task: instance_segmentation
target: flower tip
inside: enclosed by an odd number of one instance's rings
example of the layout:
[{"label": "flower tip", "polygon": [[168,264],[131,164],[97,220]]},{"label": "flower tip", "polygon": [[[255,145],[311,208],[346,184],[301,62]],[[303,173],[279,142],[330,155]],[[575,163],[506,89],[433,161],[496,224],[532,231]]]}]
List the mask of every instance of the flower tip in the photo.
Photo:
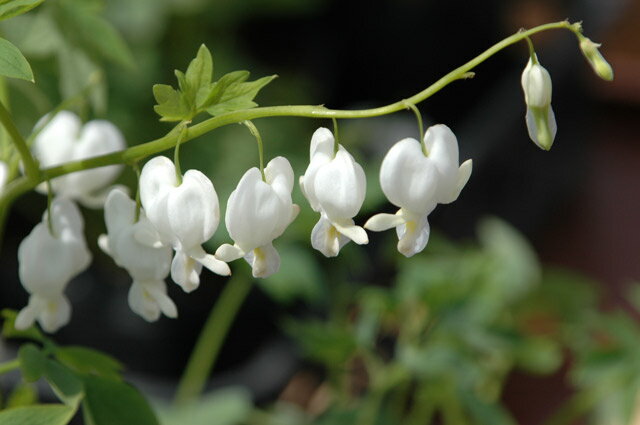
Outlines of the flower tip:
[{"label": "flower tip", "polygon": [[582,36],[580,39],[580,48],[583,54],[598,77],[606,81],[612,81],[614,77],[613,69],[600,52],[598,48],[602,45],[595,43],[587,37]]}]

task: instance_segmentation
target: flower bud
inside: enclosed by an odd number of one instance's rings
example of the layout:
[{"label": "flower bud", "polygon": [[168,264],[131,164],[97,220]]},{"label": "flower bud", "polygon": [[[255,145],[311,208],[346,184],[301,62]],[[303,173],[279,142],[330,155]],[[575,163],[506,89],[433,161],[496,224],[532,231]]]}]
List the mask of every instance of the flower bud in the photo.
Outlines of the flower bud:
[{"label": "flower bud", "polygon": [[524,70],[521,78],[521,82],[527,107],[526,120],[529,136],[534,143],[542,149],[549,150],[554,140],[557,130],[555,116],[551,107],[552,89],[552,84],[550,76],[547,70],[538,63],[537,57],[534,53]]},{"label": "flower bud", "polygon": [[587,60],[596,74],[601,78],[607,81],[612,81],[614,77],[613,70],[610,64],[603,57],[599,50],[601,44],[595,43],[588,38],[578,34],[580,48],[584,56]]}]

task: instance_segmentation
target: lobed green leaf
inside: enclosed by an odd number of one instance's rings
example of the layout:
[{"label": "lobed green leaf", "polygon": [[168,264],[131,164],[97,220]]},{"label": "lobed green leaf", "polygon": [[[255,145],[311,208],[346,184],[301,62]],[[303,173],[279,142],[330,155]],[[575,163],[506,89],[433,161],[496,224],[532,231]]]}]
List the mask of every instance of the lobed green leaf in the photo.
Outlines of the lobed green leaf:
[{"label": "lobed green leaf", "polygon": [[25,13],[36,7],[45,1],[43,0],[10,0],[8,1],[3,1],[0,5],[0,20],[8,19]]},{"label": "lobed green leaf", "polygon": [[11,408],[0,412],[0,424],[7,425],[65,425],[71,420],[75,413],[76,409],[70,406],[55,404],[41,405],[21,407]]},{"label": "lobed green leaf", "polygon": [[5,77],[16,78],[34,82],[34,78],[33,73],[29,64],[18,48],[6,39],[0,38],[0,75]]},{"label": "lobed green leaf", "polygon": [[83,403],[84,415],[88,423],[95,425],[158,425],[158,421],[153,411],[147,401],[137,389],[124,382],[93,376],[87,376],[84,380],[85,396]]}]

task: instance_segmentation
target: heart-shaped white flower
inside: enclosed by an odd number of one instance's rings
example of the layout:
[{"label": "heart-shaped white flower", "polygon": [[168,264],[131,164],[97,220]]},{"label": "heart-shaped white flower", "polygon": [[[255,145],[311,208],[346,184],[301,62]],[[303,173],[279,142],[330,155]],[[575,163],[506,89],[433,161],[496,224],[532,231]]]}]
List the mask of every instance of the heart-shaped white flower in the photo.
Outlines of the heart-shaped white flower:
[{"label": "heart-shaped white flower", "polygon": [[472,170],[472,161],[468,160],[458,166],[459,156],[457,138],[447,126],[441,124],[430,127],[425,134],[424,141],[428,155],[424,155],[421,143],[410,137],[397,142],[389,151],[382,162],[380,174],[381,187],[390,202],[400,208],[396,214],[378,214],[370,218],[364,227],[373,231],[382,231],[395,227],[399,238],[398,251],[408,257],[422,251],[428,242],[430,231],[428,216],[439,203],[446,204],[455,201],[468,180]]},{"label": "heart-shaped white flower", "polygon": [[47,212],[44,213],[42,220],[20,244],[18,251],[20,281],[30,295],[28,305],[21,310],[16,319],[15,327],[22,330],[28,328],[37,320],[46,332],[54,332],[69,322],[71,313],[71,305],[63,292],[70,280],[89,266],[91,259],[91,255],[87,248],[83,233],[83,219],[77,207],[71,200],[64,198],[55,198],[51,205],[51,224],[53,233],[50,232]]},{"label": "heart-shaped white flower", "polygon": [[[149,322],[157,320],[162,313],[171,318],[177,317],[177,309],[172,300],[166,295],[167,289],[164,281],[169,274],[171,262],[171,247],[161,245],[159,237],[153,226],[146,217],[144,211],[140,211],[139,221],[135,216],[136,204],[122,191],[118,189],[113,189],[108,196],[105,205],[105,219],[108,235],[100,235],[98,242],[100,248],[114,259],[116,264],[126,269],[133,280],[128,299],[131,309]],[[140,236],[144,235],[141,243]],[[154,242],[150,247],[149,241]]]},{"label": "heart-shaped white flower", "polygon": [[299,183],[302,191],[314,211],[320,212],[321,216],[314,228],[311,237],[312,246],[328,257],[333,257],[338,255],[340,249],[351,240],[361,245],[368,243],[368,237],[363,228],[354,224],[353,218],[359,211],[364,201],[366,190],[366,178],[362,168],[346,150],[341,144],[334,156],[334,137],[330,130],[324,128],[320,128],[313,133],[310,149],[310,163],[304,175],[300,177]]},{"label": "heart-shaped white flower", "polygon": [[297,215],[300,207],[292,203],[291,196],[294,179],[293,170],[288,160],[282,157],[276,157],[270,161],[264,170],[265,181],[263,181],[259,170],[254,167],[246,172],[229,198],[225,218],[227,229],[235,245],[224,244],[216,252],[216,257],[227,262],[243,257],[251,264],[253,276],[265,278],[276,272],[280,265],[280,257],[272,244],[273,240],[280,236]]},{"label": "heart-shaped white flower", "polygon": [[[41,119],[36,125],[34,131],[38,132],[33,144],[33,152],[42,167],[52,167],[69,161],[85,159],[110,153],[124,149],[126,145],[121,132],[110,122],[103,120],[94,120],[87,123],[83,126],[79,118],[70,111],[60,111],[45,125],[48,115]],[[56,194],[76,200],[88,207],[101,208],[111,188],[106,188],[119,175],[123,165],[112,165],[93,169],[75,172],[51,180],[52,189]],[[38,191],[46,194],[46,186],[40,184]]]},{"label": "heart-shaped white flower", "polygon": [[[149,220],[157,231],[163,244],[173,247],[176,252],[171,267],[171,278],[189,293],[199,286],[199,275],[203,266],[220,275],[230,275],[230,269],[226,263],[205,252],[201,245],[212,237],[219,224],[220,217],[218,196],[211,181],[202,172],[195,170],[188,170],[182,178],[182,183],[178,184],[175,166],[171,160],[163,156],[158,156],[146,163],[142,171],[139,184],[141,201]],[[153,241],[147,241],[148,245],[153,245]]]}]

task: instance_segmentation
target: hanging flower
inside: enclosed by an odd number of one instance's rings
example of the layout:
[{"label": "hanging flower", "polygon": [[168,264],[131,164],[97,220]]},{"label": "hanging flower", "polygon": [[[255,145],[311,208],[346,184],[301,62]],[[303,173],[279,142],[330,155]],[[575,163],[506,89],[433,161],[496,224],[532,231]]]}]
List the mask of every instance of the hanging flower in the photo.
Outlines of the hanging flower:
[{"label": "hanging flower", "polygon": [[334,137],[330,130],[320,127],[312,136],[310,151],[310,163],[304,175],[300,177],[299,183],[303,194],[309,202],[313,210],[321,214],[320,219],[312,231],[311,240],[312,246],[328,257],[333,257],[338,255],[340,249],[351,240],[361,245],[368,243],[368,237],[363,228],[354,224],[353,218],[358,212],[364,201],[366,189],[366,181],[363,169],[346,150],[341,144],[334,155]]},{"label": "hanging flower", "polygon": [[235,245],[223,244],[216,252],[216,257],[227,262],[243,257],[252,267],[253,276],[265,278],[276,272],[280,265],[280,257],[272,243],[275,238],[279,237],[298,214],[299,206],[292,203],[291,194],[294,178],[293,170],[288,160],[282,157],[276,157],[269,162],[264,170],[265,180],[263,181],[259,169],[254,167],[246,172],[229,198],[225,218],[227,229]]},{"label": "hanging flower", "polygon": [[[139,185],[142,204],[149,220],[155,227],[163,244],[173,247],[176,251],[171,267],[171,278],[187,292],[193,291],[199,284],[199,275],[203,266],[220,275],[230,275],[230,269],[226,263],[205,252],[201,244],[211,238],[219,224],[219,203],[217,194],[211,181],[200,171],[190,170],[185,173],[179,185],[175,167],[171,160],[163,156],[158,156],[146,163],[142,171]],[[153,245],[153,241],[147,240],[147,245]]]},{"label": "hanging flower", "polygon": [[[39,131],[33,142],[33,152],[42,167],[52,167],[68,161],[85,159],[121,150],[127,146],[120,131],[110,122],[103,120],[93,120],[82,126],[80,119],[74,113],[67,111],[60,111],[42,128],[43,122],[48,119],[47,115],[37,123],[34,131]],[[56,194],[76,200],[88,207],[101,208],[110,189],[105,187],[113,182],[121,171],[123,165],[112,165],[93,169],[75,172],[51,180],[52,189]],[[46,193],[46,186],[41,185],[37,188],[42,193]]]},{"label": "hanging flower", "polygon": [[425,150],[429,155],[424,154],[421,143],[411,137],[398,142],[389,150],[382,163],[380,174],[381,187],[390,202],[400,208],[396,214],[378,214],[370,218],[364,226],[367,230],[382,231],[395,227],[399,238],[398,251],[408,257],[422,251],[428,242],[430,231],[428,216],[438,204],[447,204],[456,200],[469,178],[472,170],[472,160],[467,160],[460,166],[457,138],[447,126],[440,124],[429,128],[424,137]]},{"label": "hanging flower", "polygon": [[71,313],[71,306],[63,291],[71,279],[87,268],[91,260],[91,255],[87,248],[83,233],[83,219],[76,205],[66,198],[55,198],[51,205],[51,232],[49,226],[47,211],[43,216],[42,222],[36,225],[30,234],[21,242],[18,251],[20,281],[30,295],[28,305],[19,312],[15,323],[16,329],[23,330],[31,326],[37,320],[46,332],[54,332],[69,322]]},{"label": "hanging flower", "polygon": [[532,141],[540,148],[546,150],[550,149],[557,132],[557,127],[553,110],[551,107],[552,89],[552,84],[550,76],[547,70],[538,63],[537,55],[533,54],[529,60],[522,74],[521,81],[527,107],[526,120],[529,135]]},{"label": "hanging flower", "polygon": [[[177,317],[177,310],[175,304],[167,295],[166,285],[164,281],[169,274],[171,261],[171,248],[162,246],[156,231],[145,215],[144,210],[140,211],[139,219],[136,223],[136,204],[122,191],[118,189],[113,189],[108,196],[105,205],[105,219],[108,235],[101,235],[98,240],[98,244],[103,251],[112,257],[117,265],[126,269],[132,278],[133,282],[129,292],[128,301],[132,310],[149,322],[158,320],[162,313],[171,318]],[[138,241],[142,234],[144,243]],[[150,240],[154,246],[148,245]]]}]

